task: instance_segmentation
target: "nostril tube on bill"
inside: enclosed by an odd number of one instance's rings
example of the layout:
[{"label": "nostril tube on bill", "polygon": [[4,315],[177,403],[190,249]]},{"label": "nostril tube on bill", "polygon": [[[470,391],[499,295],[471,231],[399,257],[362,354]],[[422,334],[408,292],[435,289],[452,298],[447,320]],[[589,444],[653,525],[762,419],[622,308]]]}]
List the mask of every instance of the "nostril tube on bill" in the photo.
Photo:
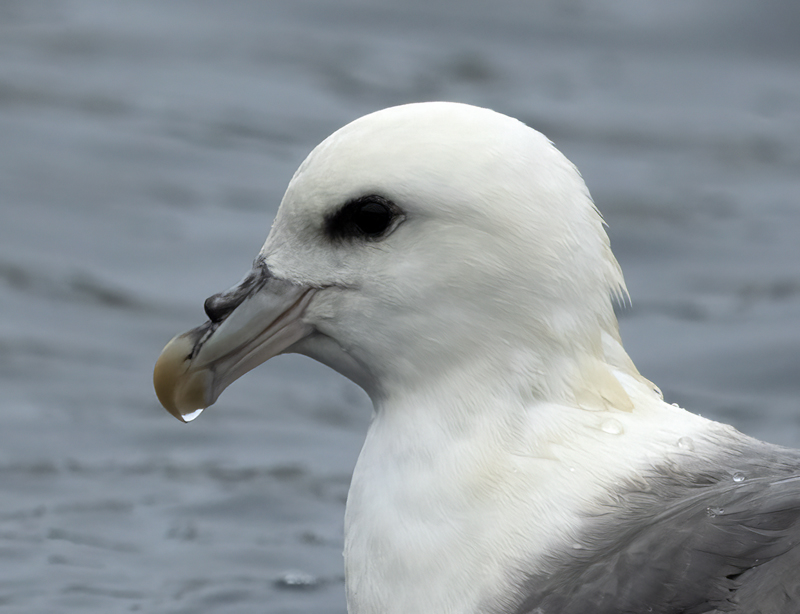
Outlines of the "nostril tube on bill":
[{"label": "nostril tube on bill", "polygon": [[226,292],[213,295],[204,301],[204,310],[211,322],[218,323],[224,320],[244,299],[244,295],[239,296],[234,292]]},{"label": "nostril tube on bill", "polygon": [[246,275],[238,285],[224,292],[213,295],[204,302],[204,309],[211,322],[218,323],[226,319],[248,296],[262,287],[269,276],[269,272],[265,265],[256,263],[252,271]]}]

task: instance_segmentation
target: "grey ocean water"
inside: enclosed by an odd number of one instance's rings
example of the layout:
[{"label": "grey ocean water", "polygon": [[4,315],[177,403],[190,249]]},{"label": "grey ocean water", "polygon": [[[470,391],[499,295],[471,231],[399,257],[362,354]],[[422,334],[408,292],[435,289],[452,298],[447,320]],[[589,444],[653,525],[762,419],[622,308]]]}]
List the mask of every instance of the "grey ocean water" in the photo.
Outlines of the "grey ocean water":
[{"label": "grey ocean water", "polygon": [[667,399],[773,442],[800,447],[800,5],[793,0],[625,1],[478,2],[351,0],[242,1],[3,0],[0,7],[0,604],[2,612],[344,613],[341,524],[349,478],[371,413],[365,394],[335,374],[301,357],[280,357],[243,378],[194,424],[182,426],[159,407],[151,388],[152,365],[169,337],[203,322],[203,299],[236,283],[265,239],[285,185],[308,151],[337,127],[371,110],[409,101],[445,99],[484,105],[518,117],[547,134],[580,168],[606,221],[634,303],[620,314],[624,340],[641,371],[661,386]]}]

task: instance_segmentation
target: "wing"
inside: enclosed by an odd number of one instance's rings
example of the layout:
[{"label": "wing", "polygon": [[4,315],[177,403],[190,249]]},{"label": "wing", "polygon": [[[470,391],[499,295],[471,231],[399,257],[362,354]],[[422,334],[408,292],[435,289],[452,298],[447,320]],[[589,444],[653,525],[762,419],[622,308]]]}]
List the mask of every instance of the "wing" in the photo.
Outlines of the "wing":
[{"label": "wing", "polygon": [[[728,612],[743,614],[795,614],[800,611],[800,465],[793,450],[790,458],[772,459],[781,449],[763,444],[755,449],[769,454],[744,463],[740,454],[724,459],[734,464],[721,465],[708,463],[714,469],[691,473],[663,468],[646,489],[628,489],[609,506],[609,513],[597,518],[592,529],[581,542],[582,547],[556,560],[549,574],[529,578],[521,588],[527,596],[513,614],[627,614],[651,612],[655,614],[706,614]],[[732,472],[731,467],[744,467],[748,472]]]}]

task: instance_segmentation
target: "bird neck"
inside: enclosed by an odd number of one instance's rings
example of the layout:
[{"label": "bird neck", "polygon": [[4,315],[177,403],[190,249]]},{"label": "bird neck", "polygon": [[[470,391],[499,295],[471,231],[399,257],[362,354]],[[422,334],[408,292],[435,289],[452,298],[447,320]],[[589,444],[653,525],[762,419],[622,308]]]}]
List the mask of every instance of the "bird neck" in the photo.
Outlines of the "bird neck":
[{"label": "bird neck", "polygon": [[[418,389],[385,399],[375,414],[351,482],[345,522],[345,562],[349,609],[354,614],[494,611],[494,607],[514,593],[518,573],[533,574],[544,571],[549,553],[568,550],[583,531],[586,517],[600,512],[600,502],[621,480],[638,478],[652,460],[678,450],[679,441],[702,431],[708,421],[668,405],[638,379],[606,363],[589,362],[582,377],[585,390],[606,390],[575,403],[539,401],[512,375],[504,379],[479,377],[480,386],[470,384],[470,379],[439,381],[439,389]],[[623,408],[614,407],[621,395],[626,400]]]}]

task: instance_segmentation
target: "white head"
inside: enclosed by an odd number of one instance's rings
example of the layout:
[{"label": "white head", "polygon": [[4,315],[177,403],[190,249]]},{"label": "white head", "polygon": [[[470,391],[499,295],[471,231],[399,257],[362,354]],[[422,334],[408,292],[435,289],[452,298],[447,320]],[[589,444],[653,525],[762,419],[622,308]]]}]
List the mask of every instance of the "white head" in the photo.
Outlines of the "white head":
[{"label": "white head", "polygon": [[[498,344],[542,349],[541,355],[552,357],[599,351],[600,331],[617,328],[611,301],[623,288],[622,274],[611,252],[602,221],[576,168],[541,134],[514,119],[485,109],[450,103],[424,103],[392,108],[360,118],[333,134],[313,151],[291,180],[271,233],[260,255],[276,277],[327,289],[316,296],[305,313],[315,329],[335,342],[319,354],[313,337],[299,349],[339,370],[345,353],[359,365],[351,375],[370,392],[393,384],[412,385]],[[331,238],[325,223],[350,201],[378,196],[394,204],[397,220],[375,240],[357,232],[351,237]]]},{"label": "white head", "polygon": [[[160,397],[178,415],[213,402],[225,385],[269,356],[288,351],[309,355],[345,374],[364,388],[378,403],[400,389],[419,386],[468,363],[491,364],[501,359],[486,349],[499,346],[515,365],[497,364],[496,370],[525,370],[534,396],[553,401],[570,388],[570,367],[586,357],[602,357],[601,336],[618,337],[612,301],[625,291],[620,269],[613,256],[600,217],[576,168],[541,134],[514,119],[488,110],[456,103],[421,103],[386,109],[358,119],[330,136],[309,155],[290,183],[272,229],[256,263],[262,270],[242,286],[211,299],[220,305],[218,313],[208,310],[213,322],[182,337],[181,345],[164,359]],[[295,329],[284,332],[290,319]]]}]

